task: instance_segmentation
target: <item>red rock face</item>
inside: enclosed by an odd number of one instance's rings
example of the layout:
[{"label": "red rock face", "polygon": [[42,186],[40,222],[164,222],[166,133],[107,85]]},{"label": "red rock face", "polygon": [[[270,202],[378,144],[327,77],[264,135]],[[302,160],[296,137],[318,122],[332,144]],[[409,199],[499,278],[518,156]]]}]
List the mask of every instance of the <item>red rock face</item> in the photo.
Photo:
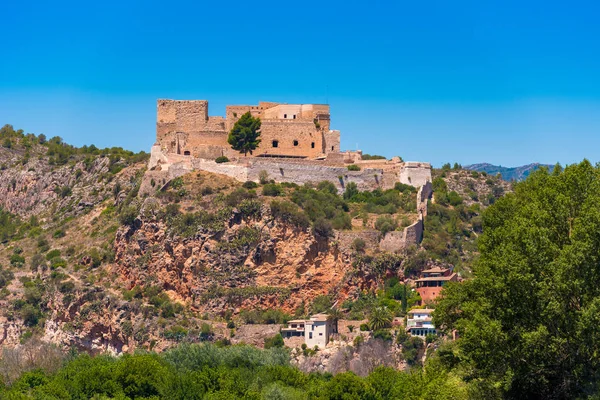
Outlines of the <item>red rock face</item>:
[{"label": "red rock face", "polygon": [[[121,228],[117,233],[115,243],[116,271],[129,288],[139,285],[144,286],[150,283],[164,287],[172,299],[188,304],[195,310],[203,312],[222,312],[228,310],[236,312],[242,309],[265,308],[280,308],[291,313],[303,302],[308,306],[317,295],[331,294],[338,300],[343,300],[361,290],[372,288],[373,282],[348,274],[353,268],[350,254],[339,249],[334,240],[316,239],[311,233],[274,221],[269,216],[257,221],[239,221],[218,235],[199,233],[191,238],[174,237],[164,222],[153,220],[140,220],[136,228]],[[260,232],[260,238],[255,245],[236,249],[228,248],[224,243],[232,243],[238,231],[244,228],[251,228]]]}]

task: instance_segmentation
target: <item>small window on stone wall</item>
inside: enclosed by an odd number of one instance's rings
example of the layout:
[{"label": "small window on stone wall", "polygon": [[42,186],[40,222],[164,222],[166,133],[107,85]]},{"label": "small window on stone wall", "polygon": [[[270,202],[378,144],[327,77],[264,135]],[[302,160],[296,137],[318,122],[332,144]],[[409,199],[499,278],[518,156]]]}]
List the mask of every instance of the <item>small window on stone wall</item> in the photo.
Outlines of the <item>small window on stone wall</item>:
[{"label": "small window on stone wall", "polygon": [[190,151],[184,151],[184,155],[187,156],[191,155]]},{"label": "small window on stone wall", "polygon": [[334,151],[334,146],[333,147],[332,145],[331,150]]},{"label": "small window on stone wall", "polygon": [[315,143],[313,142],[311,142],[311,148],[315,148]]},{"label": "small window on stone wall", "polygon": [[293,119],[296,119],[296,115],[293,115]]},{"label": "small window on stone wall", "polygon": [[284,114],[284,119],[288,118],[287,117],[287,114]]},{"label": "small window on stone wall", "polygon": [[273,140],[272,143],[272,147],[277,148],[278,146],[278,142],[277,140]]},{"label": "small window on stone wall", "polygon": [[293,143],[294,146],[298,146],[298,144],[299,144],[297,140],[294,140]]}]

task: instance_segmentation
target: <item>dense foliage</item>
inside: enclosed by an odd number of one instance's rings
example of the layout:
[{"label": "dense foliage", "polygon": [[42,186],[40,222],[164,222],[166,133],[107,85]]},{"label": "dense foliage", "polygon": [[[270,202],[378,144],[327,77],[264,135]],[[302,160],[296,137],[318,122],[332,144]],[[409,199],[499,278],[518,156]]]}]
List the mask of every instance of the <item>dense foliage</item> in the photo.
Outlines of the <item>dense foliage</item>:
[{"label": "dense foliage", "polygon": [[37,369],[32,365],[3,390],[2,397],[13,399],[78,399],[101,398],[138,399],[146,398],[165,399],[328,399],[334,400],[385,399],[466,399],[468,394],[467,386],[448,373],[434,359],[425,370],[417,370],[407,373],[380,366],[364,378],[348,372],[335,375],[314,373],[306,374],[290,366],[288,352],[280,347],[280,336],[269,341],[270,349],[261,350],[248,346],[219,347],[207,344],[197,345],[183,345],[158,355],[153,353],[126,355],[120,357],[79,355],[70,357],[60,365],[44,363],[45,368]]},{"label": "dense foliage", "polygon": [[486,397],[523,398],[537,399],[586,397],[598,393],[600,378],[600,287],[598,283],[600,276],[600,167],[585,162],[567,167],[564,171],[556,167],[551,175],[545,170],[536,171],[526,181],[515,185],[514,192],[503,196],[483,214],[483,234],[479,241],[481,256],[474,269],[475,279],[448,286],[444,291],[445,295],[436,308],[435,321],[449,332],[455,328],[459,335],[457,351],[448,359],[448,363],[458,363],[467,380],[478,383]]}]

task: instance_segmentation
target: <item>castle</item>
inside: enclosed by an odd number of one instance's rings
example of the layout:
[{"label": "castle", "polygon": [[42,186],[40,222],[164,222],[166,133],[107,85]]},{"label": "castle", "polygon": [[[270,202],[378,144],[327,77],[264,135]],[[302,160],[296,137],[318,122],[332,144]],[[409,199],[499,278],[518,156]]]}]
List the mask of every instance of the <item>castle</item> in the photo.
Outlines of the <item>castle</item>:
[{"label": "castle", "polygon": [[330,153],[340,152],[340,131],[330,130],[330,118],[329,105],[311,104],[283,104],[272,102],[261,102],[257,105],[239,105],[227,106],[225,117],[208,115],[208,100],[158,100],[157,109],[157,141],[164,152],[181,155],[187,155],[197,158],[214,159],[220,156],[231,158],[239,157],[239,153],[232,149],[227,141],[229,133],[238,119],[247,112],[261,120],[261,143],[253,153],[256,157],[268,157],[310,159],[323,159]]},{"label": "castle", "polygon": [[[269,102],[259,102],[257,106],[226,106],[226,117],[208,116],[208,100],[168,100],[160,99],[157,103],[157,125],[156,142],[152,148],[148,167],[139,192],[149,194],[156,190],[152,183],[168,184],[170,180],[194,170],[200,170],[229,176],[241,182],[258,181],[265,178],[278,182],[294,183],[299,185],[329,181],[342,193],[350,182],[355,183],[360,191],[393,188],[398,182],[419,188],[417,195],[417,220],[403,230],[388,232],[383,238],[371,237],[373,232],[339,232],[340,238],[357,236],[370,241],[375,241],[382,250],[394,252],[421,241],[424,227],[423,220],[427,213],[427,202],[432,192],[431,164],[422,162],[404,162],[398,156],[391,159],[363,160],[361,151],[340,151],[340,131],[330,130],[330,114],[328,105],[306,104],[285,104]],[[238,119],[246,112],[261,119],[260,144],[251,155],[245,156],[232,149],[227,141],[229,133]]]},{"label": "castle", "polygon": [[[360,190],[386,189],[391,188],[399,181],[419,188],[431,181],[431,167],[429,163],[413,162],[404,162],[398,157],[388,160],[363,160],[361,151],[340,151],[340,131],[330,129],[330,105],[316,104],[287,104],[271,102],[260,102],[256,105],[227,106],[225,116],[209,116],[207,100],[176,100],[158,99],[157,104],[157,122],[156,143],[152,148],[149,166],[150,173],[161,171],[161,175],[172,178],[193,170],[201,170],[228,175],[240,181],[258,181],[261,174],[267,174],[269,178],[278,182],[290,182],[300,184],[327,180],[335,184],[339,191],[344,192],[347,182],[355,182]],[[229,133],[238,119],[247,112],[261,120],[260,136],[261,142],[251,155],[245,156],[232,149],[227,141]],[[230,161],[217,164],[216,159],[225,156]]]}]

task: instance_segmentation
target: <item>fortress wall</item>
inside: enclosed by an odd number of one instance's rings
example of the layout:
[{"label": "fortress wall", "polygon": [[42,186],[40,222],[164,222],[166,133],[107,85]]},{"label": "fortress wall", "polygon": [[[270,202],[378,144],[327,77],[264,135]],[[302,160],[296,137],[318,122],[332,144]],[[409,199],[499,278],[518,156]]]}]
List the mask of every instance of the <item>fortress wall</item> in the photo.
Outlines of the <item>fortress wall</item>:
[{"label": "fortress wall", "polygon": [[[255,153],[256,154],[290,155],[305,156],[312,158],[322,154],[323,133],[316,128],[312,120],[301,120],[277,119],[275,120],[263,120],[261,126],[261,142]],[[278,147],[273,147],[273,141],[277,141]],[[294,146],[294,139],[298,142],[298,146]],[[314,142],[314,147],[311,146]]]},{"label": "fortress wall", "polygon": [[389,252],[397,252],[405,248],[405,230],[409,228],[407,228],[403,231],[393,231],[389,232],[380,240],[379,244],[379,248],[384,251]]},{"label": "fortress wall", "polygon": [[379,245],[380,232],[373,230],[365,230],[361,231],[337,231],[335,239],[339,242],[340,249],[346,252],[351,251],[351,246],[354,240],[360,238],[364,241],[368,248],[375,248]]},{"label": "fortress wall", "polygon": [[286,182],[295,183],[301,185],[310,181],[316,183],[323,181],[330,181],[335,185],[340,193],[344,191],[347,184],[350,182],[356,183],[359,190],[373,190],[381,186],[383,171],[375,169],[366,169],[359,171],[348,171],[346,167],[336,167],[303,163],[298,163],[275,160],[269,160],[253,159],[249,163],[248,180],[258,181],[260,172],[264,170],[268,173],[270,179],[280,182]]},{"label": "fortress wall", "polygon": [[250,179],[248,179],[248,167],[242,164],[232,163],[217,163],[213,160],[199,159],[192,159],[191,164],[194,169],[198,169],[209,172],[226,175],[231,177],[241,182],[245,182]]},{"label": "fortress wall", "polygon": [[[323,135],[324,138],[323,149],[322,151],[327,154],[335,153],[340,152],[340,130],[329,130],[328,127],[326,131],[325,129]],[[323,125],[320,127],[324,129]]]},{"label": "fortress wall", "polygon": [[423,221],[420,217],[416,222],[409,226],[405,228],[403,233],[404,239],[404,246],[418,245],[421,241],[423,237],[423,233],[424,229]]},{"label": "fortress wall", "polygon": [[176,132],[194,132],[206,130],[206,126],[208,119],[208,101],[204,100],[197,100],[193,101],[176,101]]},{"label": "fortress wall", "polygon": [[428,182],[432,182],[431,173],[431,166],[429,163],[405,162],[399,174],[399,179],[402,183],[411,185],[417,187],[423,186]]}]

